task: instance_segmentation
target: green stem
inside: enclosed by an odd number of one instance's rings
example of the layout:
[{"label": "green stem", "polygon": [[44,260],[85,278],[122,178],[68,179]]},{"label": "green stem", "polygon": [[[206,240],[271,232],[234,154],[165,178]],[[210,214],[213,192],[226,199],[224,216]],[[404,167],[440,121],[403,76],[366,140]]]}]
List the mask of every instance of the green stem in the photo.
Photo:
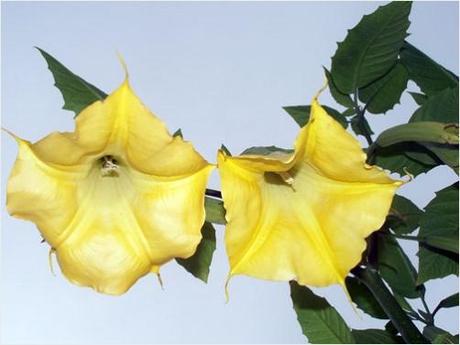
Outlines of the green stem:
[{"label": "green stem", "polygon": [[365,114],[367,106],[367,105],[363,108],[361,108],[358,102],[358,90],[355,90],[354,95],[354,100],[353,98],[355,109],[357,114],[356,116],[358,120],[358,124],[369,146],[373,145],[373,141],[371,135],[371,134],[365,124]]},{"label": "green stem", "polygon": [[369,267],[363,268],[358,267],[353,270],[353,272],[371,291],[383,309],[403,338],[406,343],[428,343],[428,340],[424,338],[422,334],[402,309],[382,280],[375,269]]},{"label": "green stem", "polygon": [[430,311],[425,299],[424,295],[423,294],[420,298],[424,307],[425,311],[429,317],[430,318],[426,320],[427,325],[433,326],[434,324],[434,320],[433,318],[434,316]]}]

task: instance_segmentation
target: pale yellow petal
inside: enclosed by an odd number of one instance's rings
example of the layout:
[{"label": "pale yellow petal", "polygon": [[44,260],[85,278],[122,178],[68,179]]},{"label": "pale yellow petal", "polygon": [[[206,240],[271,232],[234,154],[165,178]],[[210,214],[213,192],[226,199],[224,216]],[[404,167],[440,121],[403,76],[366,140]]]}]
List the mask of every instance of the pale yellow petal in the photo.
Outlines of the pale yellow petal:
[{"label": "pale yellow petal", "polygon": [[296,280],[303,285],[324,286],[335,284],[344,284],[344,279],[350,270],[359,262],[366,245],[365,238],[383,224],[394,194],[401,182],[393,180],[379,168],[365,165],[365,156],[357,141],[323,110],[315,99],[312,105],[312,111],[309,123],[301,130],[295,144],[295,153],[288,162],[280,160],[278,164],[289,168],[285,171],[272,169],[278,163],[260,164],[264,157],[251,156],[229,157],[222,152],[218,153],[218,165],[222,183],[222,191],[227,220],[225,240],[232,275],[243,274],[269,280]]},{"label": "pale yellow petal", "polygon": [[19,154],[8,183],[8,209],[11,214],[34,222],[55,251],[63,273],[71,281],[79,285],[92,287],[98,291],[110,294],[122,294],[141,277],[150,272],[158,273],[161,265],[176,257],[186,258],[192,255],[201,239],[201,228],[205,220],[204,197],[207,180],[213,167],[196,152],[191,144],[178,137],[174,138],[167,131],[165,125],[148,110],[134,94],[126,80],[118,89],[104,100],[96,102],[83,110],[77,117],[75,131],[68,133],[53,133],[34,144],[16,138],[19,144]]},{"label": "pale yellow petal", "polygon": [[149,176],[133,176],[132,180],[137,196],[130,201],[130,206],[138,224],[142,227],[144,236],[148,247],[149,256],[154,264],[160,265],[176,257],[185,258],[190,257],[195,251],[201,239],[201,228],[205,220],[204,193],[209,175],[214,168],[213,166],[207,166],[201,170],[184,178],[168,181]]},{"label": "pale yellow petal", "polygon": [[135,169],[145,173],[160,176],[183,176],[202,169],[209,164],[194,149],[192,145],[179,137],[172,137],[167,130],[165,124],[150,111],[133,92],[127,79],[119,88],[102,101],[95,102],[86,108],[77,116],[75,133],[53,133],[33,145],[33,149],[40,158],[45,161],[63,165],[79,165],[104,155],[110,155],[124,159]]},{"label": "pale yellow petal", "polygon": [[75,181],[78,181],[80,175],[73,170],[67,171],[60,167],[47,164],[39,159],[32,150],[29,143],[16,137],[19,149],[18,156],[9,177],[7,188],[7,200],[6,204],[9,214],[19,218],[29,220],[35,223],[46,240],[52,246],[59,242],[60,236],[71,221],[78,208],[78,201]]}]

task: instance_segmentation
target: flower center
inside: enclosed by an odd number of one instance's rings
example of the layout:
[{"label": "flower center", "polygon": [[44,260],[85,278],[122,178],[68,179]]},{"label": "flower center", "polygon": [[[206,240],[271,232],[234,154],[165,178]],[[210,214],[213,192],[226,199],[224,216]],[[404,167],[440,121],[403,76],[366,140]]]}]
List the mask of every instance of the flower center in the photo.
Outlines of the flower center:
[{"label": "flower center", "polygon": [[101,165],[100,172],[101,170],[101,176],[104,177],[118,177],[119,175],[119,164],[117,160],[112,156],[111,155],[107,155],[100,158],[99,161]]}]

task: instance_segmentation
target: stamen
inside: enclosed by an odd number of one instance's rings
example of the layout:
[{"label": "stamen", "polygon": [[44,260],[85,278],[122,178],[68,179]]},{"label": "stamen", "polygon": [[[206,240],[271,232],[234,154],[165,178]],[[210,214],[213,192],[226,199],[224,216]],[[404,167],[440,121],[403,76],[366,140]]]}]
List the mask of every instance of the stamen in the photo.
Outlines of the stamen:
[{"label": "stamen", "polygon": [[108,155],[101,158],[101,175],[104,177],[117,177],[119,176],[118,171],[119,167],[118,165],[118,161],[110,155]]},{"label": "stamen", "polygon": [[294,183],[294,177],[287,171],[285,172],[280,172],[278,173],[286,184],[289,185],[294,192],[296,191],[293,185]]}]

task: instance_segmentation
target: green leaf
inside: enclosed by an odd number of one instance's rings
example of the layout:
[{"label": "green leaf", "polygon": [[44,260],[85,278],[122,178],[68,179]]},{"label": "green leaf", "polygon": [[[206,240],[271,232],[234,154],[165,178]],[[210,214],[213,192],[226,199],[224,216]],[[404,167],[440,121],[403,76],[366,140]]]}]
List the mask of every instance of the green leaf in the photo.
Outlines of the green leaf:
[{"label": "green leaf", "polygon": [[379,7],[376,11],[369,15],[364,16],[354,29],[349,30],[348,34],[344,41],[338,44],[338,48],[332,59],[331,73],[336,86],[343,93],[349,94],[354,93],[356,89],[363,87],[376,80],[388,72],[396,62],[400,49],[404,42],[410,22],[408,18],[411,8],[411,2],[392,2],[384,6]]},{"label": "green leaf", "polygon": [[183,134],[180,128],[178,129],[173,133],[173,137],[177,137],[178,136],[182,138],[183,138]]},{"label": "green leaf", "polygon": [[304,335],[307,337],[310,343],[346,343],[356,343],[350,330],[341,316],[325,299],[315,295],[311,290],[306,287],[298,285],[295,281],[290,281],[291,296],[296,314]]},{"label": "green leaf", "polygon": [[419,122],[415,122],[394,126],[382,132],[376,140],[375,144],[380,146],[385,147],[402,142],[412,141],[421,142],[426,142],[444,144],[458,144],[459,140],[459,134],[458,123],[447,124],[433,121],[421,121]]},{"label": "green leaf", "polygon": [[437,248],[448,251],[458,254],[459,253],[458,242],[458,234],[444,234],[446,235],[438,236],[430,236],[426,238],[423,238],[423,242],[432,247]]},{"label": "green leaf", "polygon": [[402,93],[406,89],[408,80],[408,75],[407,71],[403,65],[398,62],[389,72],[379,79],[364,87],[359,90],[359,98],[366,106],[367,111],[374,114],[384,113],[393,108],[400,100]]},{"label": "green leaf", "polygon": [[426,326],[423,331],[423,335],[427,338],[434,344],[458,344],[459,340],[458,335],[454,336],[444,330],[434,326]]},{"label": "green leaf", "polygon": [[274,146],[257,146],[255,147],[251,147],[244,150],[241,154],[242,155],[266,155],[264,156],[270,155],[276,153],[286,154],[290,154],[294,152],[294,150],[281,148]]},{"label": "green leaf", "polygon": [[456,293],[442,300],[438,305],[433,312],[433,316],[434,315],[442,308],[448,308],[455,307],[459,305],[459,293]]},{"label": "green leaf", "polygon": [[427,149],[433,154],[442,162],[452,168],[458,175],[459,173],[459,149],[458,145],[451,145],[428,143],[419,143]]},{"label": "green leaf", "polygon": [[417,273],[409,259],[395,239],[387,234],[383,233],[378,233],[377,240],[377,255],[378,269],[381,276],[386,281],[393,291],[407,298],[416,298],[420,297],[420,291],[417,287],[416,283]]},{"label": "green leaf", "polygon": [[228,156],[232,156],[232,155],[228,148],[223,144],[222,144],[220,149]]},{"label": "green leaf", "polygon": [[[287,106],[282,108],[296,121],[296,123],[301,127],[306,125],[310,117],[311,106]],[[342,127],[347,128],[348,124],[347,120],[341,113],[334,109],[330,107],[326,106],[322,106],[331,117],[332,117],[342,125]]]},{"label": "green leaf", "polygon": [[350,122],[352,130],[354,131],[356,135],[359,135],[366,136],[366,133],[369,133],[370,135],[374,134],[366,118],[361,116],[356,115],[352,118]]},{"label": "green leaf", "polygon": [[409,73],[410,79],[414,81],[426,95],[431,95],[447,88],[455,88],[458,84],[458,77],[456,78],[453,73],[447,70],[409,43],[405,42],[401,50],[400,55],[401,62],[405,65]]},{"label": "green leaf", "polygon": [[385,330],[389,333],[394,336],[398,334],[399,333],[398,331],[392,322],[393,321],[388,321],[385,325]]},{"label": "green leaf", "polygon": [[212,260],[213,254],[216,248],[216,243],[215,230],[210,222],[205,222],[202,228],[202,239],[197,248],[194,254],[190,257],[186,259],[176,258],[176,261],[195,277],[207,283],[211,264]]},{"label": "green leaf", "polygon": [[225,209],[222,201],[220,200],[208,197],[205,197],[205,202],[206,220],[211,223],[220,224],[224,224],[226,223],[225,216]]},{"label": "green leaf", "polygon": [[341,113],[343,117],[344,116],[347,117],[352,116],[356,114],[356,109],[352,108],[349,108],[347,109]]},{"label": "green leaf", "polygon": [[419,258],[419,274],[416,282],[420,284],[433,279],[442,278],[449,275],[454,274],[458,276],[458,255],[449,251],[447,251],[431,247],[423,243],[419,243],[419,250],[417,254]]},{"label": "green leaf", "polygon": [[361,330],[353,329],[352,332],[357,344],[400,344],[404,343],[403,339],[399,336],[394,335],[384,330],[376,329],[369,329]]},{"label": "green leaf", "polygon": [[423,215],[423,211],[418,208],[412,201],[406,198],[399,195],[395,195],[392,203],[389,216],[387,218],[387,224],[395,233],[400,234],[407,234],[412,232],[418,228],[420,223],[421,216]]},{"label": "green leaf", "polygon": [[423,103],[421,107],[417,109],[410,119],[410,122],[423,121],[433,121],[445,123],[458,123],[459,115],[459,90],[458,86],[455,88],[449,88],[439,92],[430,97]]},{"label": "green leaf", "polygon": [[[385,169],[404,175],[408,172],[414,176],[427,172],[439,164],[439,160],[436,156],[419,144],[410,142],[406,142],[393,145],[383,148],[379,148],[369,154],[368,163],[377,165]],[[421,156],[430,158],[430,162],[435,164],[428,164],[415,159],[411,155],[413,154],[424,154]]]},{"label": "green leaf", "polygon": [[397,293],[393,293],[394,297],[397,301],[398,303],[401,307],[408,315],[413,317],[417,316],[417,314],[412,307],[407,301],[406,298],[405,298]]},{"label": "green leaf", "polygon": [[58,61],[52,56],[43,50],[37,47],[39,51],[46,60],[49,69],[53,75],[55,81],[55,85],[61,93],[64,99],[64,104],[63,109],[69,110],[74,112],[76,117],[80,112],[81,110],[96,101],[104,99],[108,95],[93,85],[87,82],[77,75],[72,72]]},{"label": "green leaf", "polygon": [[424,104],[427,99],[427,96],[424,94],[413,92],[409,92],[409,93],[417,104],[417,105],[421,106],[420,105]]},{"label": "green leaf", "polygon": [[347,108],[353,108],[355,105],[350,95],[348,94],[343,93],[338,90],[333,80],[331,73],[324,67],[323,66],[325,74],[328,81],[328,86],[331,94],[335,101],[343,106]]},{"label": "green leaf", "polygon": [[[432,279],[441,278],[451,274],[458,274],[458,256],[454,252],[458,253],[459,209],[458,202],[459,198],[458,193],[458,182],[448,187],[447,187],[436,193],[436,197],[426,206],[425,213],[421,219],[420,231],[418,236],[425,239],[425,243],[419,243],[419,275],[417,281],[420,284]],[[446,245],[439,242],[442,237],[450,239],[452,245],[456,246],[451,252],[446,250]]]},{"label": "green leaf", "polygon": [[345,281],[347,290],[353,302],[356,303],[357,307],[366,313],[375,318],[382,319],[388,319],[388,317],[380,305],[366,285],[360,282],[359,279],[348,276]]}]

